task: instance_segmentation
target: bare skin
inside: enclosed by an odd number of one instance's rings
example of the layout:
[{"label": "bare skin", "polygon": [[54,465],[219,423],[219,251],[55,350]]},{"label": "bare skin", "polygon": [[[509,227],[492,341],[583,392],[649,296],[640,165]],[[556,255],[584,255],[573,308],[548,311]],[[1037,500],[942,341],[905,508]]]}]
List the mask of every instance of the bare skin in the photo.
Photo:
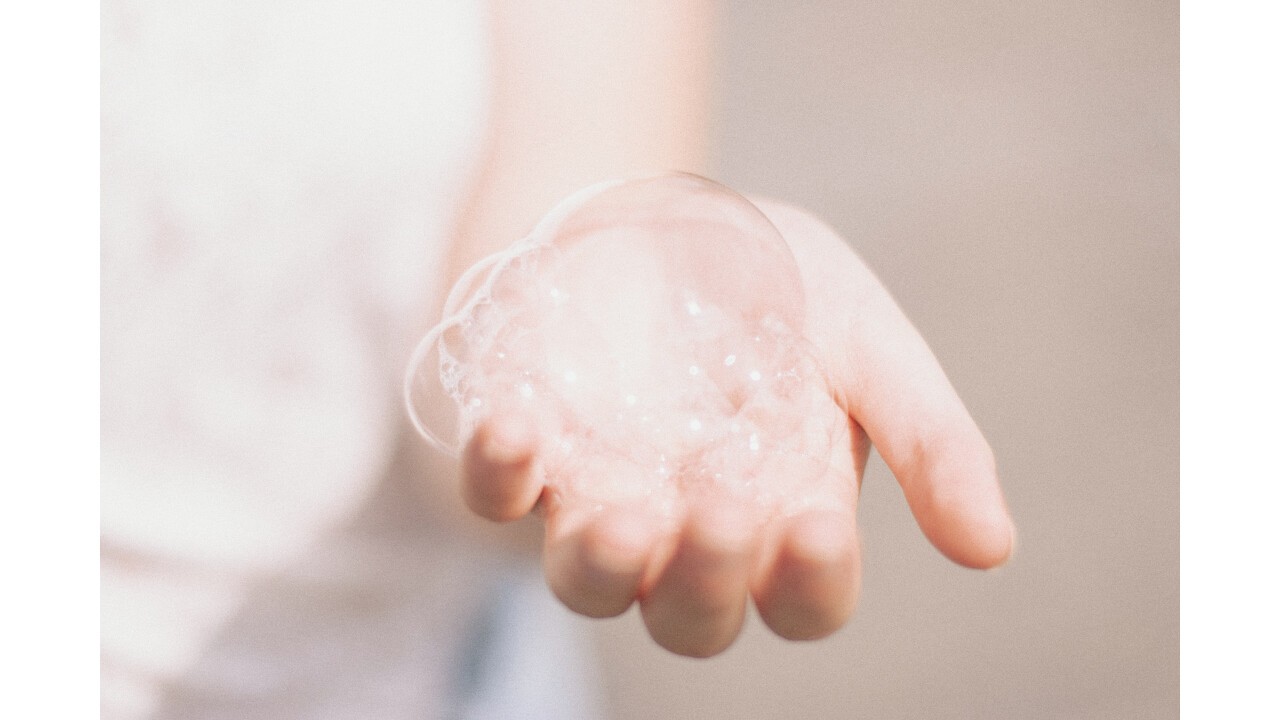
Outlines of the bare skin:
[{"label": "bare skin", "polygon": [[[648,631],[661,646],[685,656],[712,656],[728,647],[739,633],[748,602],[754,601],[765,623],[782,637],[804,641],[829,635],[849,620],[857,600],[860,571],[856,515],[857,491],[872,441],[895,474],[924,533],[947,557],[964,566],[986,568],[1002,564],[1012,551],[1014,531],[997,480],[991,451],[922,339],[869,270],[834,232],[805,212],[777,203],[759,203],[787,239],[801,268],[808,300],[808,333],[831,377],[832,411],[848,418],[848,433],[832,456],[830,489],[846,499],[840,511],[811,512],[761,525],[742,522],[743,509],[705,499],[686,513],[687,523],[673,531],[641,508],[621,506],[597,513],[549,490],[536,453],[541,439],[529,419],[503,413],[479,428],[462,456],[460,488],[468,509],[481,517],[506,522],[537,512],[545,522],[543,557],[548,585],[568,607],[591,618],[618,615],[638,601]],[[454,278],[472,262],[518,239],[561,197],[593,182],[669,169],[703,171],[713,18],[708,3],[667,0],[615,3],[566,0],[521,3],[493,0],[494,92],[485,159],[458,226],[446,278]],[[431,475],[443,482],[455,476],[448,467]]]},{"label": "bare skin", "polygon": [[876,446],[901,485],[919,526],[939,551],[963,567],[992,568],[1005,562],[1014,548],[1014,530],[998,482],[992,452],[925,343],[885,290],[842,239],[807,213],[782,204],[760,203],[790,244],[800,266],[808,301],[807,331],[830,375],[833,407],[848,417],[848,430],[831,459],[831,492],[841,492],[836,483],[850,483],[843,511],[810,511],[759,525],[745,521],[745,510],[700,497],[675,532],[643,507],[613,506],[601,513],[591,504],[554,492],[540,466],[538,448],[544,441],[528,418],[499,414],[481,426],[463,453],[462,491],[470,510],[496,522],[520,518],[538,509],[546,523],[543,557],[548,585],[570,609],[590,617],[614,617],[638,601],[647,630],[658,644],[677,654],[705,658],[725,650],[740,633],[748,600],[753,600],[764,622],[778,635],[795,641],[821,638],[840,628],[852,615],[858,594],[860,569],[856,515],[857,493],[871,442]]}]

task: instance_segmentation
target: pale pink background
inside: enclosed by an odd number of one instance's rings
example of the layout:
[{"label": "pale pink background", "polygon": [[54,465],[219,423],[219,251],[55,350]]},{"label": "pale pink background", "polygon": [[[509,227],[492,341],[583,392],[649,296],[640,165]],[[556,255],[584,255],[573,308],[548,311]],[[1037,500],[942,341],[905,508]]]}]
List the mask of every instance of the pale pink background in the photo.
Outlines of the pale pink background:
[{"label": "pale pink background", "polygon": [[1008,568],[987,574],[953,568],[925,543],[884,466],[874,459],[863,490],[864,594],[854,624],[827,641],[797,646],[771,637],[756,620],[728,653],[709,661],[684,660],[662,652],[645,637],[637,615],[596,623],[617,718],[1171,718],[1178,710],[1178,7],[1176,2],[1015,0],[960,2],[722,2],[713,176],[741,190],[790,199],[812,208],[850,238],[924,333],[995,448],[1020,534],[1020,552]]}]

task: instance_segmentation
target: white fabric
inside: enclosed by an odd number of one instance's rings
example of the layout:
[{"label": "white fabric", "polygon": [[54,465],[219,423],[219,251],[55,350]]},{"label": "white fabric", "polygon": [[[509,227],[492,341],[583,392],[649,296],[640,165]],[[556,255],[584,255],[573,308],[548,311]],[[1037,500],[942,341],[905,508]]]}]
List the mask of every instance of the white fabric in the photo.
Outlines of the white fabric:
[{"label": "white fabric", "polygon": [[182,717],[435,717],[448,695],[454,653],[466,644],[468,613],[505,572],[502,564],[451,538],[433,536],[427,517],[408,512],[402,479],[385,479],[387,463],[401,420],[397,389],[407,352],[423,327],[432,271],[483,131],[487,75],[483,9],[469,3],[344,0],[108,0],[103,4],[102,189],[102,693],[105,718]]}]

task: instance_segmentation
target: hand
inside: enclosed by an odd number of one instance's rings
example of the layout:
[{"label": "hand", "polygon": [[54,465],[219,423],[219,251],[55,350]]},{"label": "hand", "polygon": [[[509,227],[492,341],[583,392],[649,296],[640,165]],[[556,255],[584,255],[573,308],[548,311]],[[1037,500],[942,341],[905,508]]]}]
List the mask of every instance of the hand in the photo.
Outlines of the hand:
[{"label": "hand", "polygon": [[899,481],[920,529],[945,556],[966,567],[989,568],[1002,564],[1012,552],[1015,532],[999,487],[992,453],[925,343],[870,271],[833,231],[804,211],[778,203],[758,202],[791,246],[801,271],[807,297],[807,333],[829,374],[832,412],[847,417],[847,432],[837,439],[823,491],[839,501],[762,524],[746,521],[743,508],[703,500],[683,514],[684,524],[675,527],[640,508],[621,505],[602,509],[564,497],[546,486],[540,465],[538,432],[531,419],[513,414],[496,414],[479,427],[464,451],[462,492],[470,509],[495,521],[514,520],[538,508],[545,518],[544,570],[550,588],[572,610],[591,617],[618,616],[638,600],[647,630],[659,645],[683,656],[708,657],[728,648],[740,631],[750,596],[765,623],[778,635],[793,640],[817,639],[838,630],[852,614],[859,590],[860,565],[856,519],[857,493],[872,442]]}]

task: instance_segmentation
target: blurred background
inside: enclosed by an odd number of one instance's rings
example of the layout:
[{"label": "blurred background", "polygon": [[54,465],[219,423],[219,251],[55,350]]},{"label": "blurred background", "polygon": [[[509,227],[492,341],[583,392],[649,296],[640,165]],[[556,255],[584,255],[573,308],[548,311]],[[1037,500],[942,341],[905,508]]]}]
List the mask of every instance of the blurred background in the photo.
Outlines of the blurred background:
[{"label": "blurred background", "polygon": [[874,456],[863,488],[864,591],[856,620],[833,638],[813,644],[788,644],[770,635],[754,617],[735,647],[713,660],[691,661],[663,652],[647,638],[635,610],[620,620],[591,623],[603,654],[609,699],[616,718],[1167,718],[1178,716],[1178,338],[1179,84],[1178,6],[1175,2],[999,0],[957,3],[757,0],[720,5],[713,177],[740,190],[783,198],[810,208],[844,234],[894,294],[931,345],[994,448],[1021,538],[1013,563],[991,574],[964,570],[945,562],[919,533],[890,474]]}]

